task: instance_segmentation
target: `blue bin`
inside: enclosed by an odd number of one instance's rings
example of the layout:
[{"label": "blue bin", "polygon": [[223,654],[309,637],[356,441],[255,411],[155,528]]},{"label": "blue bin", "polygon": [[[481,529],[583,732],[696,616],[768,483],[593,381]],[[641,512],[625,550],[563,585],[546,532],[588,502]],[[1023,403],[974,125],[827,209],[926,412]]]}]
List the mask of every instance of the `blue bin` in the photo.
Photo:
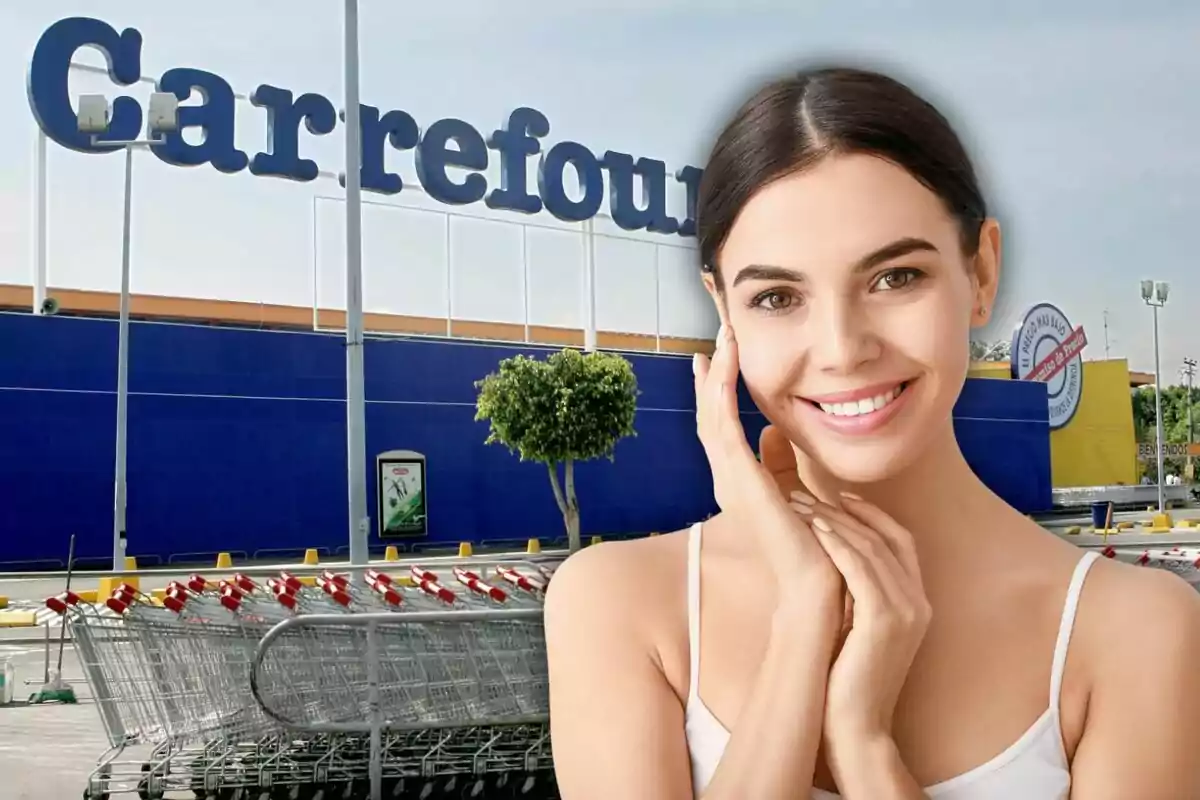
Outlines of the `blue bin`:
[{"label": "blue bin", "polygon": [[1104,529],[1108,518],[1109,510],[1112,506],[1111,501],[1104,501],[1102,502],[1095,502],[1091,504],[1092,523],[1094,528],[1100,529]]}]

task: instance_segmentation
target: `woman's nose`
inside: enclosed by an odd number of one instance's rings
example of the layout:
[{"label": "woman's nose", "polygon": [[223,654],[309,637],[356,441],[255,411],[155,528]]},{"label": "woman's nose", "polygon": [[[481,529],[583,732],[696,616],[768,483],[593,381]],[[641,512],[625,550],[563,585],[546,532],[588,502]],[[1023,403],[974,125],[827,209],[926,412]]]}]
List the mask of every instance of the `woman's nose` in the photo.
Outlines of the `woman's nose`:
[{"label": "woman's nose", "polygon": [[850,374],[880,355],[881,346],[869,318],[858,305],[840,297],[816,304],[809,317],[810,364],[825,372],[837,374]]}]

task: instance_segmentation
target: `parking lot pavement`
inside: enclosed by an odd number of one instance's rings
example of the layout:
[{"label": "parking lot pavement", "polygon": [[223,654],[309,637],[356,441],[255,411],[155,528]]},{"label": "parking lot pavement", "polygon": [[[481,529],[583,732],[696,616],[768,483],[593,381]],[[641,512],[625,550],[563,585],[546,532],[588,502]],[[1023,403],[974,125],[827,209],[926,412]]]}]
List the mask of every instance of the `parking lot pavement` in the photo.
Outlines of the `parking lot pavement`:
[{"label": "parking lot pavement", "polygon": [[[63,674],[74,690],[79,702],[74,705],[49,704],[29,706],[27,699],[41,687],[44,675],[44,647],[36,644],[13,644],[0,641],[0,661],[11,659],[16,672],[16,703],[0,707],[0,794],[7,800],[69,800],[82,797],[90,773],[108,746],[101,721],[73,651],[69,646],[64,650]],[[51,667],[56,663],[57,651],[56,647],[52,655]],[[184,799],[192,795],[188,794],[170,796]]]}]

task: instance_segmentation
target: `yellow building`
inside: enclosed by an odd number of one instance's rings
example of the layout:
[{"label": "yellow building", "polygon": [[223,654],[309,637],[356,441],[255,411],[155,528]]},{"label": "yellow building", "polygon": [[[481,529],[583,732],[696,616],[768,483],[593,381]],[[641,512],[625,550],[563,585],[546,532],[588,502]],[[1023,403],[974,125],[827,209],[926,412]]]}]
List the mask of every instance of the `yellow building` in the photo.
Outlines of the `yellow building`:
[{"label": "yellow building", "polygon": [[[1124,359],[1083,361],[1082,391],[1077,412],[1066,426],[1051,432],[1051,455],[1052,485],[1056,488],[1126,484],[1136,484],[1140,476],[1130,393],[1133,378]],[[977,362],[970,370],[971,377],[1003,379],[1011,379],[1009,362]]]}]

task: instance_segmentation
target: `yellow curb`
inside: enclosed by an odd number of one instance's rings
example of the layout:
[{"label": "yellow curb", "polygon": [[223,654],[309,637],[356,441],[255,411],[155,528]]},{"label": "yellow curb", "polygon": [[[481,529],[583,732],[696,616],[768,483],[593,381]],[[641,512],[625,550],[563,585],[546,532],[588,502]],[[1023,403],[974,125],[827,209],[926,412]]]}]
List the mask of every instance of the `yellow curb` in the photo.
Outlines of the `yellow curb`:
[{"label": "yellow curb", "polygon": [[0,615],[0,628],[14,628],[37,627],[36,612],[8,611]]},{"label": "yellow curb", "polygon": [[1128,521],[1123,521],[1116,524],[1116,528],[1119,530],[1129,530],[1133,528],[1134,524]]},{"label": "yellow curb", "polygon": [[82,603],[95,604],[99,602],[99,591],[95,589],[91,589],[87,590],[82,590],[76,593]]},{"label": "yellow curb", "polygon": [[[1071,526],[1066,529],[1065,532],[1066,535],[1076,535],[1080,534],[1081,530],[1080,526]],[[1101,529],[1095,529],[1098,531]]]},{"label": "yellow curb", "polygon": [[106,576],[99,579],[97,594],[98,598],[103,597],[107,599],[113,592],[116,589],[123,584],[127,584],[135,590],[140,588],[138,577],[114,576]]},{"label": "yellow curb", "polygon": [[4,609],[8,607],[9,603],[8,597],[0,595],[0,609]]}]

